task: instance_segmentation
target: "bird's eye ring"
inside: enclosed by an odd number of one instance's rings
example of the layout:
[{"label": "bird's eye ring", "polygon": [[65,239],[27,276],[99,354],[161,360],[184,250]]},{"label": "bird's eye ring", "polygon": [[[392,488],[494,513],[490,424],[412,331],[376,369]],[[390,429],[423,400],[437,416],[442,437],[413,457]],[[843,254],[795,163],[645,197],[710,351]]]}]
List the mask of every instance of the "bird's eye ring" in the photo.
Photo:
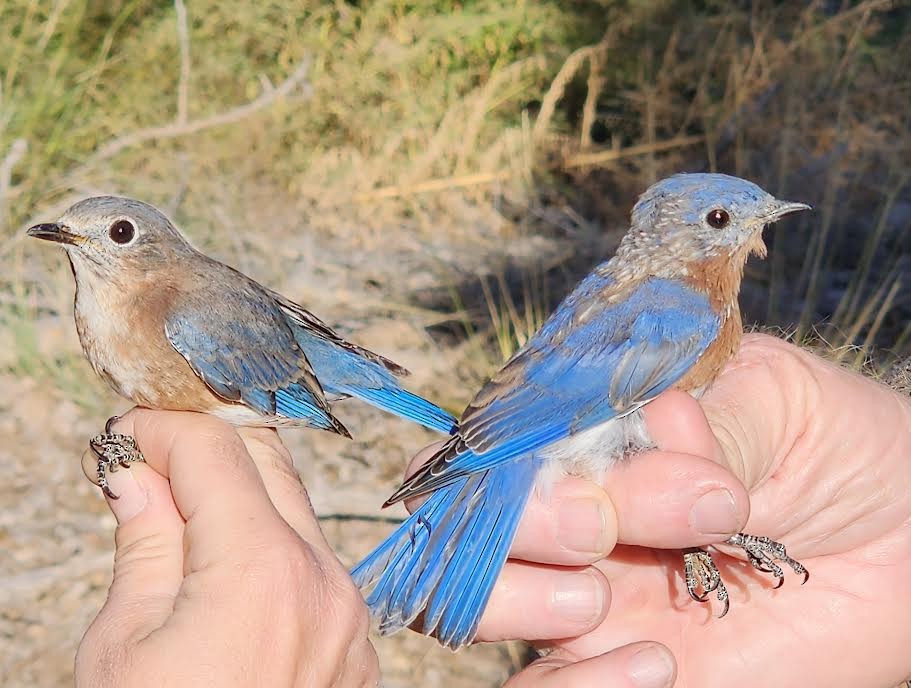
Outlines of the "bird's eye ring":
[{"label": "bird's eye ring", "polygon": [[128,220],[122,219],[113,223],[109,229],[109,235],[112,241],[122,245],[130,243],[135,236],[135,226]]},{"label": "bird's eye ring", "polygon": [[706,222],[712,227],[716,229],[721,229],[727,226],[730,221],[730,216],[728,212],[720,208],[710,210],[706,217]]}]

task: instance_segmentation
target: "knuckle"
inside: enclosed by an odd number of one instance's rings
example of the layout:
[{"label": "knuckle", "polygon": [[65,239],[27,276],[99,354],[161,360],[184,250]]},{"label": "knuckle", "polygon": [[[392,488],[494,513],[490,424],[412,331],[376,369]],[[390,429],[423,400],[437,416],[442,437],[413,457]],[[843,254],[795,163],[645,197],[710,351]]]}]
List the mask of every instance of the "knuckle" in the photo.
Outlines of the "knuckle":
[{"label": "knuckle", "polygon": [[341,673],[353,680],[348,682],[336,681],[334,685],[341,686],[349,684],[373,688],[378,688],[380,679],[380,669],[378,655],[369,641],[366,637],[351,644],[349,651],[345,659],[345,666]]},{"label": "knuckle", "polygon": [[316,563],[315,556],[309,545],[295,535],[288,534],[267,544],[257,556],[257,565],[265,570],[267,576],[272,584],[285,592],[292,593],[300,589],[301,581],[311,580]]},{"label": "knuckle", "polygon": [[347,644],[352,639],[368,637],[370,625],[369,612],[360,592],[351,579],[334,561],[330,562],[321,562],[317,594],[322,607],[323,616],[336,628],[340,638]]},{"label": "knuckle", "polygon": [[262,541],[246,551],[237,553],[230,570],[230,577],[252,603],[271,607],[274,600],[281,599],[285,607],[298,613],[306,595],[305,584],[314,578],[315,557],[310,547],[293,533],[289,533]]},{"label": "knuckle", "polygon": [[247,447],[251,449],[258,448],[275,455],[275,458],[283,461],[287,464],[292,463],[292,457],[277,433],[273,429],[267,428],[239,428],[238,434]]},{"label": "knuckle", "polygon": [[126,533],[125,528],[121,526],[115,532],[114,576],[119,577],[133,568],[147,569],[163,562],[167,562],[174,557],[172,546],[161,533],[152,533],[135,537]]},{"label": "knuckle", "polygon": [[369,612],[359,591],[347,577],[340,579],[336,577],[331,577],[332,585],[330,596],[335,618],[339,620],[340,624],[348,638],[366,638],[369,632],[370,624]]}]

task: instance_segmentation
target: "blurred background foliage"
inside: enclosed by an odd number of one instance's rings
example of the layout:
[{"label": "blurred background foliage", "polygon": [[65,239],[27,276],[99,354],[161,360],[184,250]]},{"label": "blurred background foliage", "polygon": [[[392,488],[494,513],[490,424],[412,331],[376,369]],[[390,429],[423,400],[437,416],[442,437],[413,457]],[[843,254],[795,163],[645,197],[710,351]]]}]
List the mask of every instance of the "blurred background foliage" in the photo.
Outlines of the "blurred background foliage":
[{"label": "blurred background foliage", "polygon": [[[307,228],[329,232],[356,225],[373,234],[397,227],[418,233],[478,231],[459,222],[466,205],[492,207],[521,233],[562,234],[568,249],[558,259],[510,261],[472,276],[450,278],[443,292],[414,294],[417,305],[446,313],[435,326],[447,337],[485,332],[492,365],[518,347],[574,279],[610,251],[638,191],[674,170],[719,170],[751,178],[778,195],[811,202],[817,210],[770,234],[771,260],[752,267],[743,302],[752,320],[781,327],[805,340],[822,337],[854,363],[909,347],[908,259],[911,48],[908,4],[880,0],[857,2],[586,1],[348,2],[173,3],[164,1],[14,0],[0,5],[4,49],[0,55],[0,152],[7,157],[0,179],[3,319],[18,332],[42,298],[17,259],[23,227],[95,189],[132,191],[190,221],[207,206],[183,203],[187,194],[206,199],[205,187],[215,182],[231,195],[266,186],[301,209]],[[27,365],[28,336],[18,335],[16,365]],[[210,221],[203,244],[225,241]],[[291,74],[293,82],[285,94],[274,92]]]},{"label": "blurred background foliage", "polygon": [[[4,321],[16,334],[7,364],[33,369],[27,324],[44,299],[20,261],[21,231],[29,222],[97,189],[127,191],[170,208],[183,222],[205,213],[206,186],[216,182],[229,195],[266,187],[301,208],[311,230],[331,232],[356,223],[369,233],[402,226],[417,233],[477,231],[459,225],[465,204],[491,207],[523,233],[563,234],[568,251],[556,259],[513,262],[449,279],[443,293],[416,294],[417,305],[443,312],[437,330],[454,337],[485,332],[491,366],[523,342],[573,280],[611,249],[636,194],[655,179],[678,170],[719,170],[752,178],[776,194],[812,202],[817,210],[771,234],[771,260],[752,268],[743,301],[752,319],[792,331],[803,339],[822,337],[857,365],[873,352],[906,351],[911,335],[906,280],[911,198],[908,182],[911,49],[908,6],[893,2],[704,2],[613,0],[562,2],[277,2],[245,3],[71,0],[14,0],[0,5],[3,49],[0,55],[0,230],[5,238],[0,279]],[[223,243],[217,225],[202,243]],[[292,75],[287,94],[273,91]],[[187,194],[199,197],[197,208],[183,202]]]}]

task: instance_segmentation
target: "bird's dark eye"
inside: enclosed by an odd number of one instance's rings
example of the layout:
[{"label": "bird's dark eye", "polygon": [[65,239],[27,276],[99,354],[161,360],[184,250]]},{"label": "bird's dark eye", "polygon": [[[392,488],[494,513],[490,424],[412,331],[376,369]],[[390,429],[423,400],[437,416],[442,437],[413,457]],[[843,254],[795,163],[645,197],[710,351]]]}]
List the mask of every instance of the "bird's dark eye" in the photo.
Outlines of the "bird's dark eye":
[{"label": "bird's dark eye", "polygon": [[730,221],[730,216],[728,212],[717,207],[709,212],[706,217],[706,221],[712,228],[721,229],[728,225]]},{"label": "bird's dark eye", "polygon": [[124,219],[114,222],[109,229],[109,236],[116,244],[126,244],[133,240],[135,233],[135,226],[129,221]]}]

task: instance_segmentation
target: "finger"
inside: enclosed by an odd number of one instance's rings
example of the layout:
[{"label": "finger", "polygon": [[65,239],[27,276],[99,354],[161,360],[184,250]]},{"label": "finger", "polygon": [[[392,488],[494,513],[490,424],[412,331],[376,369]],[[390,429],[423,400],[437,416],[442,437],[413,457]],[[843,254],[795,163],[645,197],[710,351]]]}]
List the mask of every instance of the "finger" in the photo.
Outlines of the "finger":
[{"label": "finger", "polygon": [[270,499],[281,516],[304,540],[326,552],[331,551],[319,526],[318,520],[307,492],[294,465],[291,455],[274,429],[264,428],[240,428],[238,432],[257,468]]},{"label": "finger", "polygon": [[163,624],[170,614],[183,579],[184,552],[183,548],[184,522],[173,500],[168,481],[146,465],[135,463],[128,468],[120,468],[108,474],[109,486],[118,499],[108,499],[108,503],[118,521],[115,537],[116,548],[112,583],[105,603],[86,635],[86,643],[104,637],[108,643],[125,644],[129,638],[143,637]]},{"label": "finger", "polygon": [[152,468],[169,479],[175,504],[186,522],[188,543],[186,566],[188,570],[199,570],[214,562],[247,561],[251,550],[260,551],[273,539],[287,538],[290,530],[274,508],[256,466],[236,431],[229,425],[211,416],[182,412],[134,409],[117,421],[114,426],[117,432],[132,435]]},{"label": "finger", "polygon": [[[583,565],[594,562],[610,553],[617,541],[617,516],[608,495],[602,488],[588,480],[568,477],[546,490],[535,490],[528,502],[511,550],[511,557],[535,562],[566,565]],[[411,475],[440,449],[443,443],[437,442],[421,450],[411,461],[405,475]],[[422,496],[406,502],[406,507],[412,512],[426,497]]]},{"label": "finger", "polygon": [[722,462],[723,456],[700,403],[689,394],[674,389],[662,394],[643,408],[645,419],[649,434],[659,449],[663,451],[688,454],[716,459]]},{"label": "finger", "polygon": [[611,686],[615,688],[667,688],[672,685],[676,676],[676,664],[670,651],[661,644],[646,642],[640,642],[621,647],[604,654],[580,661],[576,661],[553,654],[537,660],[507,682],[504,688],[588,688],[592,686]]},{"label": "finger", "polygon": [[[646,453],[622,462],[609,474],[605,492],[586,480],[566,478],[549,491],[536,491],[529,500],[511,552],[513,558],[552,564],[579,565],[596,561],[610,552],[617,541],[654,547],[671,548],[694,546],[717,542],[741,530],[749,515],[749,495],[737,478],[720,463],[700,456],[718,457],[720,450],[698,402],[687,394],[671,392],[651,403],[657,407],[646,416],[650,432],[661,447],[672,451]],[[407,471],[412,473],[439,449],[438,442],[418,452]],[[422,500],[417,498],[406,505],[413,510]]]},{"label": "finger", "polygon": [[[723,449],[722,455],[749,486],[757,485],[773,469],[772,463],[778,461],[804,439],[806,416],[824,406],[818,398],[818,383],[810,371],[811,365],[801,359],[801,350],[777,338],[764,335],[747,335],[736,357],[729,364],[701,402]],[[855,415],[855,406],[842,405]]]},{"label": "finger", "polygon": [[714,543],[739,531],[747,521],[750,502],[745,488],[729,470],[709,459],[687,454],[652,451],[631,458],[615,467],[607,477],[605,488],[617,512],[619,541],[627,544],[670,549]]},{"label": "finger", "polygon": [[631,458],[615,467],[607,477],[605,490],[586,480],[569,477],[562,480],[549,491],[535,491],[526,507],[510,556],[516,559],[552,564],[579,565],[596,562],[612,551],[617,542],[663,548],[680,548],[717,542],[742,529],[749,515],[750,503],[744,487],[728,470],[714,461],[696,456],[663,452],[649,452]]},{"label": "finger", "polygon": [[544,563],[568,565],[582,565],[594,562],[608,555],[616,544],[618,536],[617,514],[607,493],[594,482],[568,476],[548,490],[535,490],[528,503],[519,526],[510,556],[517,559]]},{"label": "finger", "polygon": [[579,636],[592,630],[603,621],[610,605],[610,585],[601,572],[592,567],[570,569],[537,565],[511,561],[503,568],[479,626],[478,640],[495,641],[518,639],[529,640],[548,640]]}]

